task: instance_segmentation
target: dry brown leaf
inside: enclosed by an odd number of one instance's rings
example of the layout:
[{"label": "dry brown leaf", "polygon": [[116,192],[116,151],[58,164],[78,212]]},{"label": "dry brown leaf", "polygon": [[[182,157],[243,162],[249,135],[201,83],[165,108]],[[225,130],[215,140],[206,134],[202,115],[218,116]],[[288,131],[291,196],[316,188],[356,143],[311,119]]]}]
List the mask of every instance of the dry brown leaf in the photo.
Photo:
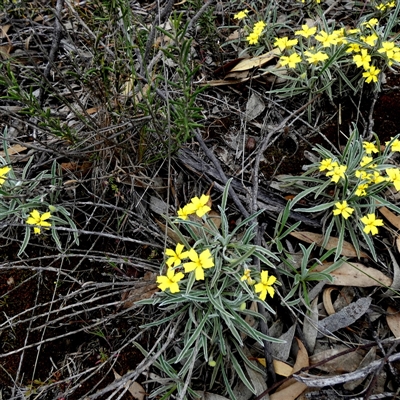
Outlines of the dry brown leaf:
[{"label": "dry brown leaf", "polygon": [[[293,367],[288,364],[278,360],[273,360],[273,366],[276,374],[282,376],[288,377],[289,376],[293,373]],[[266,366],[265,363],[265,359],[263,359],[264,361],[264,363],[260,363],[265,366]]]},{"label": "dry brown leaf", "polygon": [[[331,360],[327,362],[315,367],[320,370],[331,373],[342,373],[351,372],[355,371],[358,367],[363,358],[363,355],[356,352],[352,352]],[[326,350],[321,352],[314,355],[309,358],[311,366],[312,365],[316,364],[336,355],[344,350],[349,349],[344,346],[336,346],[335,348]]]},{"label": "dry brown leaf", "polygon": [[157,274],[153,273],[145,275],[144,280],[140,281],[134,283],[134,289],[132,289],[128,292],[123,293],[121,298],[122,302],[122,308],[125,309],[129,308],[135,305],[135,303],[141,300],[150,298],[153,294],[159,291],[156,281]]},{"label": "dry brown leaf", "polygon": [[[219,229],[221,225],[221,217],[219,213],[213,210],[211,210],[207,215],[208,219],[211,219],[214,224],[215,225],[217,229]],[[207,221],[206,226],[210,227]]]},{"label": "dry brown leaf", "polygon": [[[157,224],[161,229],[164,233],[166,230],[168,238],[171,239],[173,243],[177,244],[181,242],[181,240],[179,236],[168,226],[168,227],[160,221],[156,219],[155,220]],[[186,239],[190,240],[189,238]]]},{"label": "dry brown leaf", "polygon": [[259,56],[254,57],[250,58],[244,59],[237,64],[230,72],[245,71],[247,71],[253,68],[257,68],[261,67],[269,61],[278,56],[281,52],[278,48],[275,48],[271,50],[271,51]]},{"label": "dry brown leaf", "polygon": [[[324,240],[324,235],[311,232],[303,232],[295,231],[290,234],[298,239],[310,244],[314,243],[318,246],[321,246]],[[354,247],[351,243],[344,241],[341,253],[341,255],[348,257],[357,257],[356,251]],[[326,250],[330,250],[336,248],[338,244],[339,239],[334,237],[330,237],[325,247]],[[360,250],[360,256],[363,257],[368,258],[368,255],[364,252]]]},{"label": "dry brown leaf", "polygon": [[[18,144],[16,144],[11,146],[7,149],[7,152],[10,157],[11,156],[17,154],[26,150],[27,148]],[[0,151],[0,155],[1,157],[5,157],[5,153],[4,151]]]},{"label": "dry brown leaf", "polygon": [[[293,367],[286,363],[278,360],[273,359],[273,364],[274,370],[277,375],[288,377],[289,376],[293,373]],[[259,363],[265,367],[266,367],[266,362],[265,358],[256,358],[256,359]]]},{"label": "dry brown leaf", "polygon": [[[295,363],[293,367],[293,369],[292,373],[294,373],[298,372],[301,368],[308,367],[309,365],[309,360],[308,353],[303,343],[297,338],[295,338],[299,347]],[[280,384],[278,391],[280,391],[292,385],[296,382],[298,382],[294,379],[290,379],[282,384],[281,386]]]},{"label": "dry brown leaf", "polygon": [[390,210],[386,207],[381,207],[380,206],[379,211],[395,228],[400,229],[400,216],[396,215]]},{"label": "dry brown leaf", "polygon": [[372,301],[371,297],[363,297],[345,307],[341,310],[325,318],[319,322],[318,326],[319,332],[317,337],[321,337],[325,334],[329,335],[334,332],[338,331],[339,329],[346,328],[356,322],[360,318],[368,311]]},{"label": "dry brown leaf", "polygon": [[294,400],[300,395],[307,389],[307,386],[303,383],[295,381],[294,382],[294,383],[287,387],[281,390],[270,395],[270,400]]},{"label": "dry brown leaf", "polygon": [[323,303],[326,311],[328,315],[336,314],[334,313],[336,312],[332,303],[331,294],[334,291],[339,290],[336,288],[328,287],[330,288],[325,289],[323,293]]},{"label": "dry brown leaf", "polygon": [[[332,284],[339,286],[355,286],[360,287],[383,286],[391,287],[392,279],[388,277],[378,270],[373,268],[367,267],[359,263],[344,263],[334,271],[330,273],[334,279]],[[331,263],[327,263],[317,267],[312,271],[317,272],[322,272],[333,264]]]},{"label": "dry brown leaf", "polygon": [[400,312],[394,308],[390,306],[387,309],[386,321],[392,333],[393,333],[396,338],[400,337]]},{"label": "dry brown leaf", "polygon": [[304,339],[310,350],[312,354],[315,347],[318,330],[317,331],[318,323],[318,297],[315,297],[311,304],[311,310],[307,312],[307,317],[305,317],[303,325],[303,329]]},{"label": "dry brown leaf", "polygon": [[[361,362],[358,368],[359,369],[366,367],[376,360],[376,347],[372,347],[368,352]],[[366,377],[367,375],[359,379],[350,381],[343,384],[343,386],[346,390],[353,391],[354,391],[356,387],[360,385]]]},{"label": "dry brown leaf", "polygon": [[4,25],[0,26],[0,39],[6,38],[7,37],[7,33],[8,31],[11,26],[11,24],[6,24],[8,25]]},{"label": "dry brown leaf", "polygon": [[[137,400],[144,400],[146,393],[144,389],[139,383],[135,382],[131,383],[131,381],[126,381],[128,382],[125,384],[125,388],[129,386],[128,390],[131,395]],[[122,377],[114,370],[113,370],[115,378],[115,379],[119,379]]]},{"label": "dry brown leaf", "polygon": [[1,45],[0,48],[0,56],[5,60],[9,58],[10,58],[10,53],[12,49],[12,45],[11,44],[7,44],[5,45]]}]

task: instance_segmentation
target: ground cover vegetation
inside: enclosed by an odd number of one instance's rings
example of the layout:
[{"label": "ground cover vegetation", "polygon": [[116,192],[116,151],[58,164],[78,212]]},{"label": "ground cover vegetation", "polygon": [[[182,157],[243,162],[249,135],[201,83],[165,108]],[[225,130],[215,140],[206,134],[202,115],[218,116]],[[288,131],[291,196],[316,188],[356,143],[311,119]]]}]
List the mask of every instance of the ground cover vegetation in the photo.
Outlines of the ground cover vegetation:
[{"label": "ground cover vegetation", "polygon": [[399,93],[400,42],[398,38],[400,3],[393,1],[199,1],[55,0],[51,2],[4,0],[0,14],[0,241],[0,396],[7,399],[246,399],[361,398],[395,398],[399,397],[400,271],[397,259],[400,250],[399,161],[400,144]]}]

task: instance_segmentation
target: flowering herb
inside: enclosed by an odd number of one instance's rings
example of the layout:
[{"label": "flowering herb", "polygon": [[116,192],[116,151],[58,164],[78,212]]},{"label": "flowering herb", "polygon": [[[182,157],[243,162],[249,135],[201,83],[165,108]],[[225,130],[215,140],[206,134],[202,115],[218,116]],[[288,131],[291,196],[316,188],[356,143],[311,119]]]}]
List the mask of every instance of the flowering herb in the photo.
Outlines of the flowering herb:
[{"label": "flowering herb", "polygon": [[51,214],[52,213],[48,212],[41,214],[38,210],[34,210],[30,213],[30,217],[26,220],[26,223],[30,225],[34,225],[34,233],[36,234],[40,234],[41,232],[41,227],[47,228],[51,226],[51,224],[47,220],[51,218]]}]

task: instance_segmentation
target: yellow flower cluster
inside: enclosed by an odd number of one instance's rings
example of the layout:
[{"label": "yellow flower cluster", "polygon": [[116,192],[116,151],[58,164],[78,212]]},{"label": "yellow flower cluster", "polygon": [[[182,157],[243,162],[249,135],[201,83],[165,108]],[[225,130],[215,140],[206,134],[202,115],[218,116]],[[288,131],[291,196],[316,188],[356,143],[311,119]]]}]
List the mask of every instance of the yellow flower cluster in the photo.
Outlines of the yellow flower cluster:
[{"label": "yellow flower cluster", "polygon": [[[400,191],[400,168],[385,168],[386,176],[382,176],[380,171],[377,168],[377,164],[375,164],[372,155],[380,152],[375,143],[365,141],[362,143],[365,154],[361,159],[359,168],[354,171],[354,177],[358,179],[354,192],[354,196],[363,197],[368,195],[368,188],[372,185],[387,184],[388,181],[394,186],[397,191]],[[319,171],[327,171],[325,176],[331,176],[331,181],[338,183],[340,178],[344,178],[347,167],[330,158],[325,158],[319,164]],[[363,232],[374,235],[378,233],[377,226],[383,226],[383,220],[376,218],[375,214],[371,213],[359,219],[364,225]],[[333,216],[341,216],[347,220],[353,213],[355,209],[349,205],[348,200],[345,200],[334,203]],[[393,139],[386,144],[392,152],[400,152],[400,139]]]},{"label": "yellow flower cluster", "polygon": [[396,7],[396,2],[393,0],[390,1],[385,3],[382,3],[384,2],[379,3],[375,6],[378,11],[384,12],[392,8]]},{"label": "yellow flower cluster", "polygon": [[[184,246],[185,245],[178,243],[175,249],[166,249],[165,253],[168,257],[167,262],[166,260],[167,268],[166,275],[157,276],[158,287],[163,291],[169,289],[171,293],[176,293],[180,291],[179,282],[184,278],[184,274],[180,271],[176,273],[176,269],[182,265],[185,273],[195,272],[195,280],[204,280],[204,269],[206,269],[214,267],[214,261],[211,253],[209,249],[204,250],[199,254],[192,248],[188,251],[184,251]],[[189,262],[182,262],[189,257]]]},{"label": "yellow flower cluster", "polygon": [[262,271],[259,275],[259,282],[257,283],[251,276],[251,269],[246,268],[242,277],[241,276],[241,281],[246,281],[250,285],[254,285],[254,289],[255,293],[259,293],[259,298],[264,302],[268,293],[272,298],[275,294],[275,290],[272,285],[275,283],[277,278],[274,276],[269,276],[268,271]]},{"label": "yellow flower cluster", "polygon": [[[338,54],[339,46],[343,46],[344,51],[340,57],[349,55],[356,66],[364,70],[362,76],[366,83],[378,82],[379,76],[381,70],[374,64],[377,59],[377,52],[385,58],[388,65],[390,66],[394,63],[400,64],[400,47],[396,45],[393,41],[382,41],[377,33],[379,22],[377,18],[373,18],[360,24],[360,28],[350,29],[341,28],[332,30],[317,29],[316,26],[302,25],[302,29],[295,31],[295,35],[308,40],[308,46],[303,43],[299,44],[297,39],[291,39],[287,36],[275,39],[274,45],[279,48],[282,52],[289,52],[280,57],[280,65],[290,68],[296,68],[298,64],[304,61],[311,65],[316,66],[325,64],[330,58]],[[386,3],[384,7],[388,7],[390,3]]]},{"label": "yellow flower cluster", "polygon": [[250,45],[257,44],[262,33],[266,25],[264,21],[259,21],[254,25],[253,30],[247,37],[246,39],[249,43]]},{"label": "yellow flower cluster", "polygon": [[203,194],[200,198],[196,196],[196,197],[192,198],[190,203],[189,203],[182,208],[180,208],[177,212],[179,218],[184,220],[188,220],[189,215],[194,214],[201,218],[212,209],[208,206],[210,196]]}]

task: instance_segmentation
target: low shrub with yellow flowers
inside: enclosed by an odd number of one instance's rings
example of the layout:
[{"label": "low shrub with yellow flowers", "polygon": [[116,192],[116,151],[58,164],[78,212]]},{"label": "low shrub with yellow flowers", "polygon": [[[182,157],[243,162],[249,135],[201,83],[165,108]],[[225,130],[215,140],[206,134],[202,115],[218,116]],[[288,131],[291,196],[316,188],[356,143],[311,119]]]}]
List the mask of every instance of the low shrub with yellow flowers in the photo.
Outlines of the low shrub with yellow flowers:
[{"label": "low shrub with yellow flowers", "polygon": [[[380,78],[387,68],[400,65],[400,47],[396,41],[397,34],[392,32],[398,22],[398,16],[400,9],[400,3],[391,2],[365,4],[365,17],[361,18],[356,27],[343,26],[338,22],[326,21],[324,15],[321,11],[319,2],[313,2],[319,11],[319,17],[313,22],[309,20],[298,29],[293,29],[292,34],[287,34],[288,26],[281,26],[286,35],[279,35],[280,27],[259,21],[253,25],[253,29],[246,38],[249,45],[266,46],[270,51],[274,47],[280,51],[280,57],[276,68],[267,67],[269,71],[282,79],[282,87],[275,88],[270,91],[284,97],[307,93],[311,96],[315,96],[321,93],[326,93],[331,99],[349,92],[357,93],[366,84],[375,90],[380,90]],[[246,9],[233,16],[239,20],[245,20],[249,25],[255,17]],[[274,40],[270,41],[267,31],[277,32]]]},{"label": "low shrub with yellow flowers", "polygon": [[[173,321],[182,321],[181,341],[175,343],[175,351],[158,364],[166,374],[171,374],[171,368],[164,368],[181,362],[184,366],[175,370],[171,384],[164,385],[159,394],[175,390],[182,396],[183,384],[190,374],[198,375],[199,371],[211,368],[211,387],[218,375],[223,377],[230,399],[236,399],[231,387],[231,378],[237,375],[254,394],[255,389],[243,370],[244,363],[249,368],[258,369],[244,353],[244,340],[247,336],[261,344],[263,340],[276,342],[280,341],[260,332],[255,326],[248,323],[246,317],[250,316],[258,320],[265,318],[250,308],[254,301],[260,303],[271,313],[275,313],[269,305],[266,298],[274,296],[277,281],[275,276],[269,272],[275,268],[273,261],[278,261],[278,257],[268,249],[252,244],[256,225],[254,221],[262,211],[258,212],[242,221],[230,232],[226,211],[229,185],[229,181],[222,196],[222,202],[219,208],[220,218],[220,226],[216,222],[215,216],[210,214],[210,196],[204,195],[193,198],[190,203],[178,210],[178,216],[173,218],[166,217],[168,224],[180,242],[165,251],[166,261],[161,267],[157,282],[160,291],[150,299],[140,301],[138,304],[155,306],[166,313],[164,318],[147,326],[161,325]],[[254,265],[254,258],[259,259],[262,267],[259,271]]]},{"label": "low shrub with yellow flowers", "polygon": [[360,138],[357,128],[354,128],[342,153],[336,155],[319,145],[313,149],[320,155],[321,160],[312,166],[300,177],[291,177],[286,179],[302,189],[292,200],[291,208],[298,204],[299,200],[306,198],[319,204],[308,208],[298,208],[294,210],[311,213],[326,212],[324,219],[326,228],[324,232],[325,236],[324,247],[332,234],[339,234],[339,240],[336,252],[336,260],[340,257],[345,236],[349,236],[358,254],[360,254],[360,236],[368,247],[374,259],[377,258],[372,237],[378,234],[384,225],[383,221],[377,214],[378,207],[385,206],[400,214],[400,208],[387,198],[391,194],[400,190],[400,169],[393,159],[393,155],[400,151],[400,135],[396,136],[386,143],[383,149],[376,135],[374,141],[364,141]]},{"label": "low shrub with yellow flowers", "polygon": [[[68,211],[61,205],[55,206],[59,194],[61,190],[56,190],[61,187],[61,181],[58,175],[58,164],[54,161],[51,171],[43,171],[33,178],[27,177],[33,158],[29,160],[21,174],[17,174],[12,167],[6,151],[6,159],[0,156],[0,220],[2,224],[3,233],[3,237],[19,237],[13,231],[17,226],[25,226],[25,234],[17,256],[19,256],[23,254],[30,240],[32,230],[35,235],[45,234],[48,230],[60,251],[63,247],[62,242],[55,228],[56,225],[68,225],[71,229],[74,242],[79,243],[78,236],[78,232],[75,224],[72,220]],[[49,185],[53,188],[47,192],[37,189]]]}]

